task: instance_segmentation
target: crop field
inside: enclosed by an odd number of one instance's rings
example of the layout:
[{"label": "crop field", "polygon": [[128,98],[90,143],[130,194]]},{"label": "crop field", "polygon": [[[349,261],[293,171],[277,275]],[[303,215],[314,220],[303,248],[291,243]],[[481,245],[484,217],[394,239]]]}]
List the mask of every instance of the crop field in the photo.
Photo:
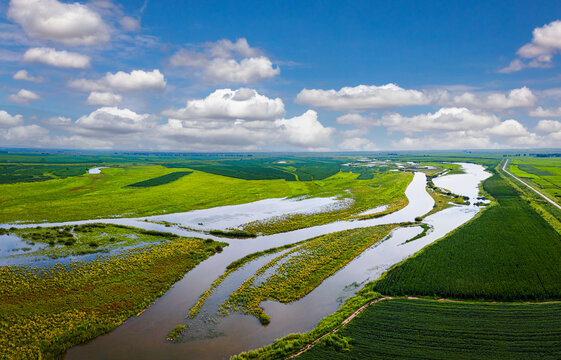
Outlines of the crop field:
[{"label": "crop field", "polygon": [[505,180],[496,174],[484,182],[484,189],[497,200],[498,204],[490,207],[478,218],[462,227],[454,233],[442,239],[419,254],[391,270],[375,284],[374,289],[382,294],[395,295],[416,295],[458,298],[479,298],[503,300],[538,299],[561,299],[561,236],[526,202],[521,199],[519,195]]},{"label": "crop field", "polygon": [[[389,233],[397,225],[384,225],[374,227],[348,230],[318,237],[310,240],[275,258],[258,270],[251,278],[247,280],[230,296],[221,309],[223,314],[239,310],[256,316],[264,324],[268,324],[270,320],[268,315],[258,306],[261,302],[269,299],[285,303],[291,302],[301,298],[310,292],[324,280]],[[272,273],[267,275],[267,270],[272,270]]]},{"label": "crop field", "polygon": [[49,180],[52,179],[83,175],[87,172],[88,167],[83,165],[20,165],[12,164],[10,165],[0,165],[0,184],[5,184],[23,182],[29,182]]},{"label": "crop field", "polygon": [[[160,236],[161,243],[128,250],[117,256],[101,256],[95,261],[60,264],[47,268],[20,266],[0,266],[0,352],[3,358],[35,358],[52,359],[62,354],[69,347],[86,341],[111,330],[149,305],[152,300],[161,295],[175,282],[200,262],[220,250],[226,244],[209,240]],[[170,237],[175,239],[166,242]]]},{"label": "crop field", "polygon": [[150,187],[162,185],[170,183],[192,173],[192,171],[183,171],[179,172],[175,172],[147,180],[128,185],[126,187]]},{"label": "crop field", "polygon": [[380,302],[368,308],[336,335],[340,338],[345,338],[351,345],[350,350],[336,351],[336,343],[329,346],[328,342],[317,346],[301,355],[296,359],[388,359],[392,358],[423,359],[557,359],[561,357],[561,304],[495,304],[444,302],[425,300],[393,299]]},{"label": "crop field", "polygon": [[510,172],[546,194],[549,198],[558,203],[561,203],[561,158],[545,158],[523,157],[512,158],[509,164]]}]

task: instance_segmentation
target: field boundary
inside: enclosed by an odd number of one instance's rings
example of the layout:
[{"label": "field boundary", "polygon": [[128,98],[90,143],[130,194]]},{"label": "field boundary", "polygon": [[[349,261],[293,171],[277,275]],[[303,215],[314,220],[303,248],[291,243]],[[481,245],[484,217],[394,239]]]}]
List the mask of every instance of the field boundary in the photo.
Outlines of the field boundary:
[{"label": "field boundary", "polygon": [[393,299],[393,297],[384,297],[382,298],[375,299],[363,305],[354,312],[348,317],[341,322],[337,327],[325,334],[314,340],[314,341],[300,349],[297,353],[293,354],[285,359],[290,359],[295,358],[313,347],[319,342],[327,336],[336,333],[371,305],[373,305],[379,302]]},{"label": "field boundary", "polygon": [[502,168],[503,172],[504,172],[524,185],[532,190],[543,198],[550,203],[561,210],[561,205],[552,200],[542,193],[510,172],[510,171],[506,170],[506,166],[508,165],[509,159],[506,159]]},{"label": "field boundary", "polygon": [[[287,357],[286,359],[294,359],[315,346],[323,339],[329,335],[335,334],[366,309],[370,306],[383,301],[396,299],[421,300],[426,300],[440,302],[449,302],[471,304],[475,303],[490,304],[513,304],[516,302],[492,301],[478,301],[462,300],[443,298],[436,299],[420,297],[408,296],[394,297],[387,296],[375,299],[363,305],[345,319],[335,328],[329,332],[319,337],[312,342],[301,348],[298,352]],[[536,302],[528,301],[520,302],[521,305],[537,305],[544,304],[561,303],[561,300],[557,301],[548,301]]]}]

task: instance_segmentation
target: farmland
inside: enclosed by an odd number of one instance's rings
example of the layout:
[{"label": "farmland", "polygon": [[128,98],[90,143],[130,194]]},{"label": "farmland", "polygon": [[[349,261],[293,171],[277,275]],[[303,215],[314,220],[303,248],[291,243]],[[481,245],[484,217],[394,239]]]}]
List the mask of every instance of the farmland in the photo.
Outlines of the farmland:
[{"label": "farmland", "polygon": [[558,203],[561,202],[561,158],[554,158],[518,157],[511,160],[509,164],[510,171],[516,176],[527,182],[532,186],[545,193],[549,198]]},{"label": "farmland", "polygon": [[374,286],[375,291],[390,295],[411,295],[434,296],[457,298],[480,298],[502,300],[541,299],[561,299],[561,266],[558,260],[561,256],[561,236],[538,214],[533,210],[505,180],[496,174],[484,182],[483,188],[496,199],[498,203],[490,207],[478,218],[419,254],[393,269]]},{"label": "farmland", "polygon": [[352,347],[348,351],[336,351],[334,346],[328,346],[326,341],[301,355],[297,359],[359,359],[416,358],[433,359],[450,358],[452,353],[454,359],[558,359],[561,355],[561,304],[500,304],[444,302],[425,300],[396,299],[379,302],[371,306],[336,335],[347,339]]}]

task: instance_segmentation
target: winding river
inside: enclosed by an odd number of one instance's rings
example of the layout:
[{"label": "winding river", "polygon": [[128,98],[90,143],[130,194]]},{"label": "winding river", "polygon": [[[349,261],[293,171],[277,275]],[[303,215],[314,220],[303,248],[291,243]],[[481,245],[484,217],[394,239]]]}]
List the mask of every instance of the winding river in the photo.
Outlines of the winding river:
[{"label": "winding river", "polygon": [[[341,221],[279,234],[240,240],[205,236],[230,243],[222,253],[209,258],[188,273],[141,315],[130,319],[110,333],[99,337],[88,343],[69,349],[65,359],[119,359],[123,358],[148,359],[158,358],[175,359],[219,359],[268,344],[274,340],[293,332],[305,332],[313,329],[322,318],[337,310],[344,299],[350,296],[367,281],[374,280],[394,264],[410,256],[469,220],[482,209],[474,204],[478,195],[478,185],[490,175],[480,165],[461,163],[465,174],[447,175],[433,179],[435,185],[470,198],[470,205],[453,206],[426,217],[423,221],[431,226],[431,230],[424,236],[414,241],[405,242],[423,231],[419,226],[396,228],[388,237],[374,245],[326,280],[309,294],[300,300],[289,304],[267,301],[260,304],[271,317],[271,323],[263,328],[255,317],[238,314],[232,314],[224,318],[215,318],[215,312],[226,297],[261,266],[280,253],[269,255],[255,260],[229,275],[207,300],[199,316],[192,320],[185,319],[189,310],[231,262],[251,253],[342,230],[387,224],[409,222],[433,209],[434,201],[426,190],[426,176],[422,173],[415,174],[405,193],[410,203],[403,209],[379,218],[361,221]],[[200,237],[202,233],[146,222],[141,219],[109,219],[73,222],[72,224],[95,222],[114,223],[176,233],[180,235]],[[189,325],[189,334],[208,334],[209,329],[214,336],[191,337],[182,342],[172,343],[165,341],[166,336],[172,328],[180,324]],[[64,225],[69,223],[56,224],[40,224],[40,226]],[[172,215],[178,220],[182,216]]]}]

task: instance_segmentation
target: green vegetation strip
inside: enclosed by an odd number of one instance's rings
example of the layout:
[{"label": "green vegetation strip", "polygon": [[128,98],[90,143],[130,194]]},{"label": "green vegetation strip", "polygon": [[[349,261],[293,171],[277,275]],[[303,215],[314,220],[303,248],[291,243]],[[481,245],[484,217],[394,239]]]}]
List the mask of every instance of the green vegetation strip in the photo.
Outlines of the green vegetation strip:
[{"label": "green vegetation strip", "polygon": [[152,300],[164,294],[171,285],[183,277],[185,273],[227,244],[206,240],[187,238],[178,238],[173,240],[137,249],[130,249],[120,256],[115,257],[103,256],[92,262],[75,262],[67,264],[60,264],[47,268],[5,266],[0,268],[0,354],[6,358],[56,359],[72,346],[92,339],[115,328],[128,318],[149,306]]},{"label": "green vegetation strip", "polygon": [[192,307],[187,316],[187,318],[194,318],[200,311],[206,300],[212,293],[222,282],[229,274],[237,270],[242,267],[249,262],[258,258],[265,255],[271,254],[285,250],[299,245],[303,243],[308,240],[306,240],[299,242],[285,245],[280,247],[272,248],[263,251],[257,252],[244,256],[244,257],[233,262],[226,267],[226,271],[218,278],[214,281],[209,289],[202,294],[196,304]]},{"label": "green vegetation strip", "polygon": [[[285,303],[291,302],[299,299],[306,295],[319,285],[326,278],[330,276],[368,248],[388,234],[396,225],[385,225],[373,227],[349,230],[325,235],[314,238],[272,260],[256,272],[254,276],[245,281],[226,301],[222,306],[219,313],[225,315],[233,311],[239,311],[256,316],[263,325],[270,323],[270,318],[259,306],[261,302],[269,299]],[[265,277],[264,281],[258,282],[259,277]],[[267,275],[267,270],[272,270],[272,274]]]},{"label": "green vegetation strip", "polygon": [[[307,227],[315,226],[345,219],[356,218],[355,214],[368,210],[380,205],[391,204],[384,212],[375,215],[376,217],[384,215],[405,207],[408,201],[405,195],[405,190],[413,178],[412,173],[388,173],[380,174],[370,180],[356,180],[357,175],[349,173],[340,173],[327,180],[315,182],[321,186],[328,186],[330,181],[337,181],[340,190],[348,190],[353,203],[347,207],[335,210],[310,214],[297,214],[248,223],[241,228],[248,233],[260,233],[265,235],[296,230]],[[369,215],[360,218],[369,219]]]},{"label": "green vegetation strip", "polygon": [[381,293],[391,295],[415,295],[460,298],[480,298],[502,300],[538,299],[561,299],[561,236],[503,179],[496,173],[484,182],[483,188],[497,200],[498,204],[490,207],[479,217],[407,261],[392,269],[376,283],[374,289]]},{"label": "green vegetation strip", "polygon": [[134,183],[126,186],[127,187],[142,187],[140,188],[150,187],[167,184],[177,180],[185,176],[194,173],[191,171],[183,171],[181,172],[175,172],[168,174],[160,176],[147,180],[139,182]]},{"label": "green vegetation strip", "polygon": [[426,300],[396,299],[379,302],[369,307],[336,335],[350,344],[350,350],[346,351],[340,342],[326,341],[299,356],[298,359],[391,359],[404,358],[443,359],[447,358],[464,359],[561,359],[561,304],[503,304],[444,302]]},{"label": "green vegetation strip", "polygon": [[49,227],[0,229],[0,235],[8,234],[17,236],[29,244],[43,243],[50,245],[34,251],[29,251],[16,257],[46,256],[56,258],[72,255],[81,255],[105,252],[123,247],[177,238],[178,236],[174,234],[136,228],[120,225],[93,223],[84,225]]}]

